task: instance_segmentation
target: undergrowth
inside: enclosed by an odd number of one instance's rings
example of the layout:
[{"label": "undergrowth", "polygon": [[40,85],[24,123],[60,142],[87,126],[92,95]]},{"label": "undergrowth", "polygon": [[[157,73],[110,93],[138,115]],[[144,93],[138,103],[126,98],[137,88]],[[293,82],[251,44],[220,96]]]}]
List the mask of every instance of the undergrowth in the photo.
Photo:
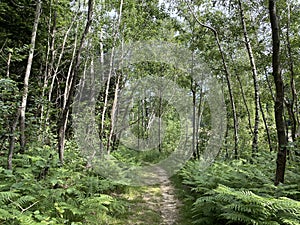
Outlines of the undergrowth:
[{"label": "undergrowth", "polygon": [[58,160],[51,155],[57,155],[52,148],[46,145],[41,147],[32,145],[26,154],[16,154],[13,161],[14,167],[12,171],[5,169],[6,158],[0,156],[0,178],[1,182],[0,189],[0,224],[7,225],[23,225],[46,224],[96,224],[121,224],[131,203],[126,199],[121,197],[116,194],[126,191],[125,187],[114,183],[100,176],[91,169],[86,169],[86,163],[74,146],[69,144],[66,148],[65,157],[65,164],[61,166]]},{"label": "undergrowth", "polygon": [[299,162],[291,161],[287,164],[286,179],[285,183],[278,186],[274,186],[273,182],[275,167],[274,156],[271,154],[257,156],[251,163],[244,159],[229,161],[217,161],[211,166],[203,171],[197,161],[189,162],[179,173],[183,183],[189,187],[190,191],[185,198],[189,199],[193,199],[192,210],[191,210],[193,223],[199,225],[205,224],[210,225],[228,224],[247,225],[300,225],[300,187]]}]

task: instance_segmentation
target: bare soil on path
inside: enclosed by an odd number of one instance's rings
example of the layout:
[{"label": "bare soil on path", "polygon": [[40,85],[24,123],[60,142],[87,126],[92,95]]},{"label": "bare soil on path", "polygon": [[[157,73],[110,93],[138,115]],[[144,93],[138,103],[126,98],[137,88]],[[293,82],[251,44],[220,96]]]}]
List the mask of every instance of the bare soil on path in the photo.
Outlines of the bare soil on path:
[{"label": "bare soil on path", "polygon": [[141,224],[146,225],[176,225],[178,220],[179,208],[181,204],[176,197],[175,193],[175,189],[172,184],[166,172],[161,168],[156,168],[155,173],[160,183],[156,185],[146,186],[139,188],[138,193],[135,193],[135,199],[139,199],[135,206],[130,209],[128,221],[127,225],[137,225]]}]

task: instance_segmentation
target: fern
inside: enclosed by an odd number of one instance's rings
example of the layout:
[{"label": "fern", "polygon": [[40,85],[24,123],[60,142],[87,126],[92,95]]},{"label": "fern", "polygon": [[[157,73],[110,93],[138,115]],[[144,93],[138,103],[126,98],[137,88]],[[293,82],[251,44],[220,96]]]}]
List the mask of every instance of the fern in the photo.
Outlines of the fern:
[{"label": "fern", "polygon": [[28,195],[24,196],[22,196],[15,201],[15,203],[21,206],[23,207],[21,208],[25,208],[27,204],[28,205],[29,203],[33,203],[36,199],[35,197]]},{"label": "fern", "polygon": [[0,208],[0,221],[3,220],[5,220],[3,221],[11,219],[15,218],[15,216],[11,214],[11,212],[5,209]]},{"label": "fern", "polygon": [[299,175],[297,175],[298,167],[291,165],[286,173],[292,175],[286,179],[286,184],[275,187],[270,177],[274,177],[272,169],[266,161],[266,158],[258,158],[251,164],[244,160],[224,161],[219,161],[214,164],[205,171],[201,169],[197,162],[190,162],[180,171],[180,175],[183,179],[184,183],[190,187],[194,196],[196,196],[192,211],[195,224],[199,225],[204,224],[228,224],[251,225],[255,224],[262,225],[300,225],[300,219],[299,194],[300,190],[299,183]]},{"label": "fern", "polygon": [[221,185],[208,193],[210,195],[198,198],[194,205],[194,211],[198,217],[204,217],[202,216],[219,218],[228,222],[240,222],[244,224],[251,224],[255,225],[266,224],[293,224],[294,221],[300,221],[300,202],[287,198],[279,198],[279,199],[263,197],[255,194],[250,191],[241,190],[241,191],[230,188],[223,185]]},{"label": "fern", "polygon": [[3,204],[11,202],[12,200],[18,198],[20,195],[19,194],[12,191],[4,191],[0,192],[0,204]]}]

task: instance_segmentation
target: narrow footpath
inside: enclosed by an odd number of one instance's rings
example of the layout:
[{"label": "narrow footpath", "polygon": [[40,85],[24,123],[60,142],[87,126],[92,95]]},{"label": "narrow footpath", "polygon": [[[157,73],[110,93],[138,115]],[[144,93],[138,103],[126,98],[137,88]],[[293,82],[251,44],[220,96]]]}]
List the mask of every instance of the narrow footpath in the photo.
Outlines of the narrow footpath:
[{"label": "narrow footpath", "polygon": [[127,224],[132,225],[177,225],[178,218],[179,212],[180,203],[175,194],[175,189],[172,184],[166,172],[162,168],[157,168],[156,174],[159,178],[160,183],[156,185],[140,187],[134,194],[135,197],[131,200],[136,202],[134,207],[131,208],[129,213],[131,214],[128,219]]}]

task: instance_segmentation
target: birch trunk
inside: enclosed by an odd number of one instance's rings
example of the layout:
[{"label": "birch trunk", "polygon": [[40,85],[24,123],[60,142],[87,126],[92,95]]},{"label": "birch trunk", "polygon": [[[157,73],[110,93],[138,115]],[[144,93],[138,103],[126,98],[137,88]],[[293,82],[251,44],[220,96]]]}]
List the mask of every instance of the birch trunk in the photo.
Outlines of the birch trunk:
[{"label": "birch trunk", "polygon": [[[50,8],[49,22],[48,31],[50,35],[50,38],[48,38],[48,42],[46,60],[46,64],[45,68],[44,81],[42,93],[42,98],[44,98],[46,89],[47,89],[48,85],[49,79],[51,76],[53,71],[53,67],[55,58],[55,46],[56,26],[56,12],[54,12],[53,21],[53,25],[52,22],[52,11]],[[42,104],[41,107],[41,124],[44,124],[46,127],[47,116],[44,115],[47,114],[47,107],[46,109],[46,113],[44,109],[44,104]],[[51,60],[49,64],[48,65],[49,59],[49,55],[51,55]],[[43,128],[42,125],[40,129],[42,133],[43,132]],[[51,0],[50,7],[52,7],[52,2]],[[46,121],[44,121],[44,119],[46,116]],[[52,25],[52,30],[51,27],[51,23]],[[51,44],[50,42],[51,39]]]},{"label": "birch trunk", "polygon": [[8,54],[7,67],[7,74],[6,75],[8,79],[10,75],[10,65],[11,61],[12,53],[10,50]]},{"label": "birch trunk", "polygon": [[[119,14],[118,21],[116,26],[115,31],[113,38],[113,46],[111,52],[109,70],[108,77],[106,81],[106,88],[105,93],[104,104],[101,117],[101,122],[100,133],[99,135],[101,140],[103,141],[104,135],[104,127],[105,117],[106,111],[108,107],[108,99],[110,84],[113,71],[113,68],[114,54],[117,38],[118,33],[120,24],[121,24],[121,20],[123,7],[123,0],[120,1]],[[100,45],[100,49],[104,47]],[[102,56],[101,54],[101,60],[103,60]],[[103,149],[99,149],[102,151],[103,151]],[[109,152],[109,149],[106,150]],[[102,31],[100,34],[102,35]],[[100,147],[102,148],[102,144]]]},{"label": "birch trunk", "polygon": [[28,59],[25,75],[24,82],[24,86],[21,105],[20,114],[20,152],[24,154],[26,141],[25,132],[25,114],[27,103],[28,92],[29,78],[30,76],[33,59],[35,47],[37,31],[39,22],[39,20],[41,13],[41,4],[42,4],[41,0],[37,0],[36,3],[36,7],[34,23],[32,33]]},{"label": "birch trunk", "polygon": [[59,122],[58,127],[58,149],[59,159],[62,165],[64,162],[64,149],[66,128],[68,119],[69,111],[73,96],[75,89],[76,80],[78,79],[79,73],[79,69],[81,61],[80,59],[83,48],[84,43],[89,32],[92,21],[94,2],[94,0],[89,0],[88,3],[88,11],[87,20],[84,31],[82,35],[79,47],[77,51],[75,62],[75,64],[72,68],[70,80],[70,84],[68,88],[69,92],[63,96],[67,99],[64,99],[64,106],[61,113]]},{"label": "birch trunk", "polygon": [[234,154],[235,158],[238,158],[238,123],[234,98],[231,85],[231,76],[225,59],[225,55],[219,40],[219,36],[217,30],[211,26],[209,25],[204,24],[201,22],[199,20],[196,16],[192,9],[190,5],[188,4],[189,9],[196,21],[199,25],[203,27],[208,29],[213,32],[222,60],[223,67],[224,69],[227,86],[229,94],[232,112],[233,119],[234,125]]},{"label": "birch trunk", "polygon": [[245,20],[244,13],[242,5],[241,0],[238,1],[240,11],[241,21],[242,26],[243,30],[244,38],[249,58],[250,64],[252,69],[252,73],[254,89],[255,112],[255,118],[253,131],[252,152],[253,156],[257,153],[258,149],[258,139],[259,119],[259,93],[258,78],[255,60],[252,50],[251,43],[249,38]]},{"label": "birch trunk", "polygon": [[296,115],[298,115],[298,99],[296,90],[295,86],[295,82],[294,77],[295,79],[294,65],[294,61],[292,55],[292,50],[290,40],[290,6],[287,2],[288,15],[287,26],[286,36],[288,55],[288,59],[290,74],[290,86],[292,94],[292,99],[286,104],[288,108],[289,113],[291,122],[291,131],[292,141],[295,142],[296,140],[296,133],[299,122],[297,119]]}]

